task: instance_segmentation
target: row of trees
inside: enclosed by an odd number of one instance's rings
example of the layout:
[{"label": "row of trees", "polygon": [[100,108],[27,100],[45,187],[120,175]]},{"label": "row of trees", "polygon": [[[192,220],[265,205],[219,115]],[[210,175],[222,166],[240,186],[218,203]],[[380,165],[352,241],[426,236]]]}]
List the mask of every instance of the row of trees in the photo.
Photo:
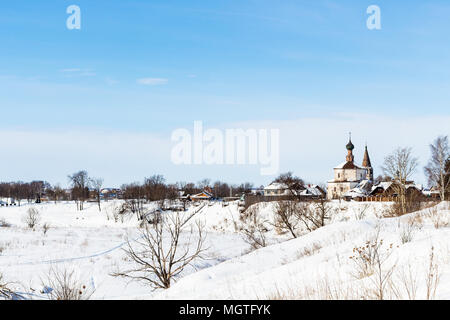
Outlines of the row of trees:
[{"label": "row of trees", "polygon": [[53,186],[49,183],[45,181],[21,182],[23,181],[13,182],[0,182],[0,197],[5,198],[13,198],[18,204],[20,206],[22,200],[41,202],[41,198],[45,197],[55,202],[63,200],[72,200],[76,201],[78,210],[83,210],[83,203],[87,200],[93,197],[98,200],[99,210],[101,210],[100,203],[100,195],[103,183],[103,179],[89,177],[87,171],[80,171],[68,176],[71,188],[69,193],[58,185]]},{"label": "row of trees", "polygon": [[[197,183],[179,182],[172,184],[168,184],[163,176],[158,174],[145,178],[142,183],[136,182],[122,185],[120,191],[120,197],[126,200],[130,200],[130,204],[135,207],[133,211],[140,209],[145,202],[170,200],[177,199],[180,190],[186,195],[191,195],[199,193],[205,190],[210,190],[213,196],[219,198],[249,193],[253,187],[252,183],[244,183],[240,185],[231,185],[225,182],[217,181],[213,183],[208,179],[203,179]],[[45,197],[55,202],[63,200],[72,200],[76,202],[78,210],[83,210],[85,202],[91,199],[95,199],[98,204],[99,211],[101,211],[101,194],[104,180],[100,178],[90,177],[86,170],[81,170],[68,176],[68,180],[70,185],[70,189],[66,190],[57,185],[53,186],[49,183],[45,181],[34,181],[29,183],[21,182],[9,182],[0,183],[0,197],[15,199],[20,206],[20,200],[25,199],[29,202],[36,201],[40,202],[41,198]]]},{"label": "row of trees", "polygon": [[0,197],[5,198],[13,198],[17,200],[20,207],[21,200],[25,199],[29,202],[32,202],[34,200],[39,200],[46,191],[51,188],[50,183],[43,181],[35,181],[27,183],[20,181],[16,182],[0,182]]}]

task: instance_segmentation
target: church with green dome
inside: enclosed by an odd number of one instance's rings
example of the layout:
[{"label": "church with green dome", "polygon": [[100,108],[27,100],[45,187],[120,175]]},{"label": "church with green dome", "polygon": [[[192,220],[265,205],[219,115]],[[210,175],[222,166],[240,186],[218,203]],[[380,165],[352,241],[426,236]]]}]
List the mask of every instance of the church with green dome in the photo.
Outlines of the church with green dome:
[{"label": "church with green dome", "polygon": [[361,166],[356,165],[354,162],[354,158],[353,151],[355,147],[352,142],[350,135],[349,140],[346,146],[347,153],[346,157],[346,161],[334,168],[334,179],[329,181],[328,180],[327,193],[327,198],[331,200],[334,199],[343,199],[341,198],[351,197],[351,192],[358,192],[358,187],[363,184],[367,184],[373,182],[373,171],[367,147],[365,146],[364,158]]}]

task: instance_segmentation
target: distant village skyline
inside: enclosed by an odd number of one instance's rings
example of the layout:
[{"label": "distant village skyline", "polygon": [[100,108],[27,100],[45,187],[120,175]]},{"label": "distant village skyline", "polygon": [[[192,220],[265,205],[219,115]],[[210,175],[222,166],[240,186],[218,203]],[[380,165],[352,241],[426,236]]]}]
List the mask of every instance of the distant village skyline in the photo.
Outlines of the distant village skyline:
[{"label": "distant village skyline", "polygon": [[[339,180],[336,169],[355,169],[355,180],[360,181],[366,179],[371,180],[384,175],[381,168],[382,162],[372,165],[370,146],[365,140],[364,145],[364,151],[356,144],[352,144],[356,137],[350,132],[346,133],[347,143],[341,142],[340,149],[336,156],[330,157],[335,165],[322,169],[328,178],[323,180],[316,180],[306,178],[293,168],[288,168],[285,170],[280,170],[277,175],[266,177],[257,181],[263,181],[260,183],[256,182],[249,176],[241,175],[241,180],[231,181],[221,177],[216,178],[204,175],[200,175],[197,179],[184,179],[181,175],[177,180],[172,180],[163,172],[156,170],[143,174],[135,179],[128,179],[116,184],[108,182],[112,180],[110,177],[97,174],[93,171],[81,166],[77,169],[75,169],[63,176],[63,179],[53,181],[44,177],[29,179],[18,178],[6,179],[0,179],[3,182],[24,181],[22,182],[41,181],[46,181],[53,185],[59,185],[63,188],[69,188],[68,176],[78,170],[86,170],[91,176],[101,178],[104,180],[103,188],[120,188],[123,184],[127,184],[135,182],[141,182],[147,177],[154,175],[161,174],[165,178],[167,183],[172,184],[179,182],[193,183],[196,184],[206,179],[212,184],[217,181],[223,182],[232,185],[239,185],[246,182],[253,183],[254,188],[269,185],[275,177],[282,173],[291,172],[295,175],[300,177],[308,184],[326,186],[335,179]],[[421,161],[413,177],[415,183],[428,187],[427,181],[423,175],[423,167],[427,163],[428,159]],[[215,166],[220,171],[221,167],[226,171],[240,166],[236,165],[232,166],[222,165],[223,166]],[[208,167],[208,165],[202,165],[198,166],[190,165],[185,165],[186,170],[189,171],[189,167]],[[364,170],[363,176],[359,176],[358,170]],[[314,158],[314,151],[311,151],[310,156]],[[421,175],[423,180],[417,180]],[[244,165],[240,167],[249,167],[249,165]],[[350,162],[352,167],[347,167]],[[421,159],[417,154],[413,155]],[[349,186],[345,191],[351,189]],[[361,137],[358,141],[363,141]],[[387,154],[382,157],[383,160]],[[340,160],[341,164],[337,165]],[[426,148],[430,147],[427,144]],[[375,158],[380,160],[380,157]],[[352,150],[359,150],[354,152]]]}]

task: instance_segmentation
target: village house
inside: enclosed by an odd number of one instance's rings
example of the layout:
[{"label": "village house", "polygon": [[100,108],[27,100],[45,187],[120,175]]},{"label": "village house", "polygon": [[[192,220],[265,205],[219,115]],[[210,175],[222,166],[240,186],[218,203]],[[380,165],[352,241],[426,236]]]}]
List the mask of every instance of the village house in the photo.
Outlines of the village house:
[{"label": "village house", "polygon": [[317,185],[308,184],[306,185],[305,186],[305,191],[304,189],[301,193],[300,191],[300,196],[307,198],[323,198],[326,194],[326,193],[322,188]]},{"label": "village house", "polygon": [[[271,196],[280,197],[289,196],[293,195],[293,191],[288,188],[286,184],[274,182],[264,188],[264,196]],[[325,196],[325,191],[317,185],[308,184],[303,186],[303,191],[298,191],[297,195],[303,198],[319,198]]]},{"label": "village house", "polygon": [[437,200],[440,199],[440,192],[438,187],[434,186],[433,187],[422,190],[422,192],[424,195],[424,196],[428,198]]},{"label": "village house", "polygon": [[118,199],[122,197],[122,190],[117,188],[103,188],[102,190],[101,188],[100,195],[101,199],[106,200],[114,199]]},{"label": "village house", "polygon": [[286,184],[274,182],[264,188],[264,196],[287,196],[292,194],[288,188],[288,186]]},{"label": "village house", "polygon": [[192,195],[186,195],[185,197],[186,199],[190,199],[191,201],[195,201],[212,200],[213,198],[213,192],[211,188],[209,187],[205,187],[202,192]]},{"label": "village house", "polygon": [[[390,197],[394,197],[398,196],[396,192],[395,186],[395,182],[389,181],[391,182],[381,182],[373,186],[369,196],[374,197],[378,197],[383,198]],[[413,181],[409,181],[405,184],[406,192],[406,196],[411,197],[421,198],[425,196],[423,186],[415,184]]]},{"label": "village house", "polygon": [[209,200],[212,198],[212,194],[206,191],[203,191],[203,192],[193,195],[189,196],[189,197],[192,201],[196,201]]}]

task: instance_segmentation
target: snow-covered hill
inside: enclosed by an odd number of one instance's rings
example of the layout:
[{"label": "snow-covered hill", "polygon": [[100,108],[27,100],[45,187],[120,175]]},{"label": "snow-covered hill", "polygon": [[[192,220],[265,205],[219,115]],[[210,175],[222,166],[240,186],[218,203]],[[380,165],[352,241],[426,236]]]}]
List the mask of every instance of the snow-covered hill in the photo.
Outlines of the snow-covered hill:
[{"label": "snow-covered hill", "polygon": [[[126,238],[134,239],[139,236],[139,223],[135,217],[115,221],[113,211],[122,203],[113,201],[104,204],[101,213],[95,204],[87,204],[84,211],[78,212],[74,203],[42,204],[0,208],[0,221],[5,221],[7,226],[0,226],[0,273],[21,292],[33,293],[35,298],[47,298],[40,291],[50,268],[68,268],[76,271],[86,286],[95,287],[94,299],[256,299],[260,298],[279,299],[347,299],[374,298],[377,287],[376,275],[393,271],[385,288],[385,298],[408,298],[413,290],[416,298],[426,298],[428,273],[430,269],[430,255],[433,254],[432,270],[439,278],[435,298],[450,299],[450,214],[448,203],[441,203],[435,209],[427,209],[398,218],[382,218],[388,204],[381,203],[333,202],[334,214],[330,224],[311,233],[300,232],[297,239],[290,239],[289,234],[278,234],[271,222],[274,218],[274,203],[257,204],[252,208],[266,221],[269,246],[252,251],[239,232],[241,222],[238,204],[234,202],[225,207],[220,203],[190,208],[187,214],[198,211],[192,222],[201,221],[207,233],[207,252],[205,260],[195,261],[195,268],[187,268],[180,279],[169,289],[152,292],[150,288],[142,283],[131,282],[111,276],[113,272],[130,264],[123,251]],[[373,270],[364,277],[358,268],[358,257],[349,258],[355,255],[354,248],[366,246],[367,241],[373,245],[378,232],[377,244],[382,240],[378,253],[385,258],[380,272]],[[38,208],[41,213],[40,225],[33,230],[28,229],[22,220],[29,207]],[[51,227],[45,235],[41,227],[46,221]],[[149,209],[157,205],[150,204]]]}]

